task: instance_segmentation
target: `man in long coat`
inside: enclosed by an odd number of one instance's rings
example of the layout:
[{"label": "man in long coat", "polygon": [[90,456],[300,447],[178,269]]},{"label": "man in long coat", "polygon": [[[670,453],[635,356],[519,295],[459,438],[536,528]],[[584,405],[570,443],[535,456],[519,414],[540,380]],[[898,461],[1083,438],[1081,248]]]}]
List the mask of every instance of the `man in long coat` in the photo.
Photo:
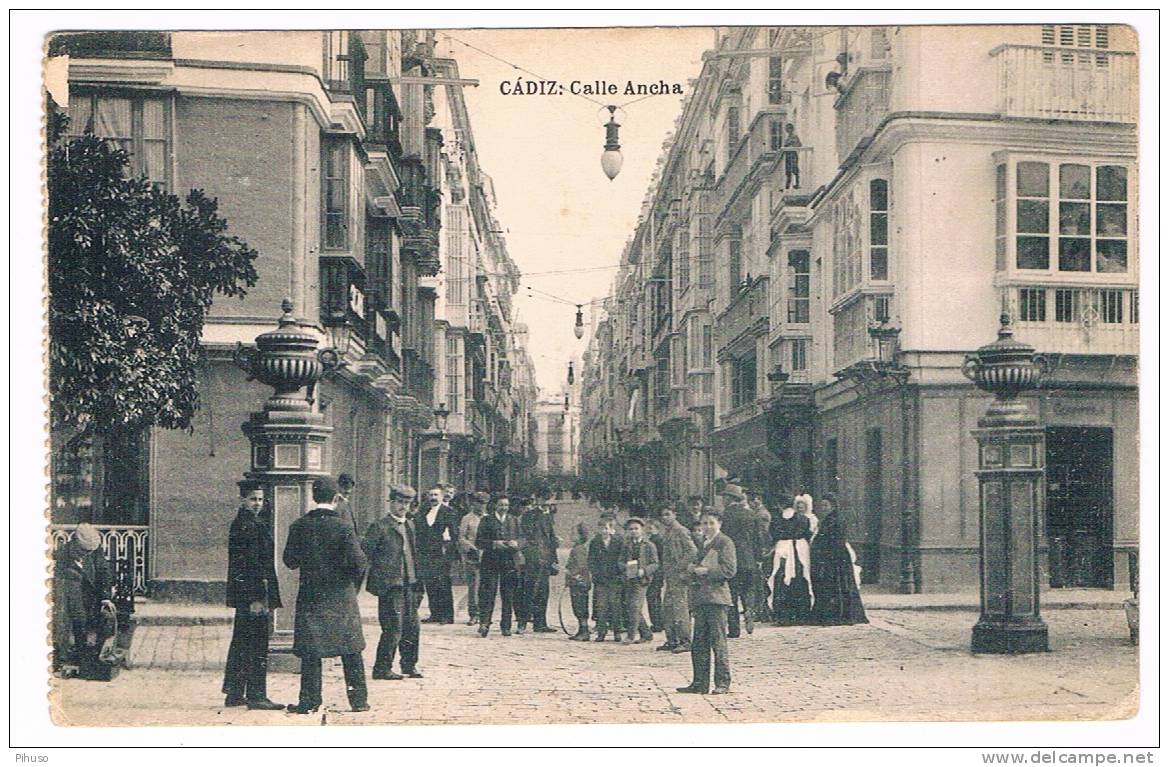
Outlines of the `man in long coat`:
[{"label": "man in long coat", "polygon": [[745,494],[740,486],[733,483],[727,483],[723,490],[725,506],[722,516],[721,531],[734,542],[738,566],[735,576],[729,583],[732,602],[728,617],[728,636],[733,639],[740,636],[739,610],[741,605],[745,627],[748,634],[753,632],[754,624],[755,596],[758,576],[757,553],[763,549],[767,534],[757,514],[747,506]]},{"label": "man in long coat", "polygon": [[[413,678],[423,677],[417,665],[420,651],[420,635],[418,610],[421,594],[418,572],[418,552],[413,521],[407,519],[406,511],[416,492],[408,486],[396,486],[391,489],[390,513],[371,524],[362,543],[369,565],[366,587],[369,592],[378,596],[378,614],[381,633],[371,677],[376,680],[399,680],[406,676]],[[401,654],[401,675],[392,671],[394,658],[399,649]]]},{"label": "man in long coat", "polygon": [[501,608],[500,633],[510,637],[514,607],[513,601],[518,582],[517,559],[522,559],[522,537],[519,520],[510,513],[510,500],[504,496],[494,500],[492,511],[480,520],[474,545],[482,552],[480,566],[479,618],[480,622],[479,635],[484,638],[488,637],[497,590],[500,594]]},{"label": "man in long coat", "polygon": [[549,626],[547,620],[550,576],[557,572],[557,552],[559,541],[555,533],[551,506],[547,503],[528,504],[520,518],[520,526],[523,543],[524,564],[521,573],[521,591],[518,633],[523,633],[529,621],[535,633],[555,633],[556,629]]},{"label": "man in long coat", "polygon": [[429,491],[425,509],[419,511],[414,521],[419,549],[422,581],[425,587],[430,614],[423,622],[452,624],[454,620],[454,606],[450,567],[452,555],[458,536],[457,521],[451,508],[444,503],[444,489],[436,486]]},{"label": "man in long coat", "polygon": [[656,649],[678,653],[688,652],[690,648],[690,621],[688,595],[690,577],[688,569],[697,550],[691,532],[677,520],[673,508],[665,507],[661,513],[661,571],[664,582],[662,602],[662,617],[667,641]]},{"label": "man in long coat", "polygon": [[341,656],[349,703],[354,712],[369,710],[361,651],[365,645],[357,599],[357,587],[364,575],[366,561],[356,534],[348,520],[342,520],[335,507],[339,494],[337,483],[328,476],[314,481],[312,493],[316,508],[290,525],[282,560],[288,568],[300,571],[295,620],[293,651],[301,660],[301,682],[299,702],[288,707],[290,712],[304,714],[316,711],[321,704],[321,658]]},{"label": "man in long coat", "polygon": [[250,479],[239,483],[241,502],[237,515],[230,526],[228,539],[227,606],[235,608],[232,637],[225,667],[223,690],[227,707],[246,705],[249,709],[276,710],[285,707],[267,699],[266,679],[271,609],[282,607],[274,561],[274,543],[268,524],[258,517],[264,505],[264,486]]},{"label": "man in long coat", "polygon": [[98,530],[86,522],[77,527],[70,540],[58,548],[55,554],[53,581],[53,669],[61,671],[63,666],[79,667],[87,660],[96,658],[103,639],[101,625],[101,607],[114,608],[111,600],[113,581],[110,566],[101,547],[101,539]]}]

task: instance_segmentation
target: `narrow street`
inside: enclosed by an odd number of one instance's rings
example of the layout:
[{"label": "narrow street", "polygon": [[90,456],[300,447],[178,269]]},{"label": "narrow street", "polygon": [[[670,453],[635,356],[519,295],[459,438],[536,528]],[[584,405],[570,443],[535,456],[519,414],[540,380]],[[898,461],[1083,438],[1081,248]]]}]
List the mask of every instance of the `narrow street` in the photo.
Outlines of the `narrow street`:
[{"label": "narrow street", "polygon": [[[754,635],[731,641],[732,695],[717,697],[677,694],[675,688],[690,682],[689,656],[657,652],[650,646],[568,642],[563,634],[501,636],[496,630],[484,641],[463,621],[451,626],[423,625],[421,663],[425,679],[370,682],[371,712],[349,713],[338,661],[326,661],[324,714],[304,717],[223,707],[219,687],[231,626],[203,613],[203,623],[139,626],[130,659],[134,666],[110,683],[54,679],[55,722],[74,725],[203,725],[438,724],[767,722],[883,720],[1108,719],[1133,716],[1136,704],[1137,652],[1128,642],[1123,611],[1115,609],[1049,609],[1044,613],[1051,632],[1053,652],[1012,657],[973,656],[967,648],[976,613],[963,610],[870,610],[870,625],[835,627],[759,627]],[[595,522],[595,514],[582,502],[563,502],[556,524],[564,544],[577,520]],[[282,702],[295,702],[299,679],[291,673],[270,673],[270,698]],[[365,621],[367,673],[377,639],[376,602],[366,594],[361,601]],[[554,625],[563,579],[554,577],[548,618]],[[460,616],[465,616],[464,588],[455,586]]]}]

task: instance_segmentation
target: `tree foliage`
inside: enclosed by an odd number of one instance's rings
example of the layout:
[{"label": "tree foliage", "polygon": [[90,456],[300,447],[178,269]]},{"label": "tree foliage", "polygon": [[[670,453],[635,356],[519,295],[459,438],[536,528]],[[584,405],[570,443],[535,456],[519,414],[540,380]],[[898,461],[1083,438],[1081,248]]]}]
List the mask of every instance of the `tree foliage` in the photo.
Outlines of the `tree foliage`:
[{"label": "tree foliage", "polygon": [[55,116],[51,123],[47,173],[49,212],[48,243],[50,394],[54,426],[74,430],[79,436],[114,435],[152,425],[188,429],[199,406],[196,379],[204,319],[215,295],[242,297],[256,283],[255,252],[240,238],[227,234],[228,224],[217,212],[217,201],[194,189],[182,200],[143,178],[129,177],[127,152],[90,134],[70,139],[64,136],[64,117]]}]

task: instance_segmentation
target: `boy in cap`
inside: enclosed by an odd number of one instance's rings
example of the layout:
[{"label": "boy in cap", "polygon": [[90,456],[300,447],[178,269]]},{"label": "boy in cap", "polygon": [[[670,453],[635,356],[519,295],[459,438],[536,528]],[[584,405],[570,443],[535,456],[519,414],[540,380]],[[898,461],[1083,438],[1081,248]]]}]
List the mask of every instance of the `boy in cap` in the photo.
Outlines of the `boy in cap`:
[{"label": "boy in cap", "polygon": [[579,626],[577,633],[568,639],[579,641],[588,641],[590,637],[589,622],[589,595],[591,587],[591,577],[588,564],[589,542],[589,531],[586,523],[582,522],[575,527],[576,536],[575,544],[571,550],[565,569],[565,584],[569,589],[572,609]]},{"label": "boy in cap", "polygon": [[225,706],[245,706],[258,710],[277,710],[285,707],[267,699],[266,681],[271,609],[282,607],[274,562],[274,542],[267,522],[259,517],[264,505],[264,486],[255,480],[244,480],[238,484],[241,501],[237,515],[230,526],[228,543],[227,606],[235,608],[232,637],[226,663],[222,690],[226,696]]},{"label": "boy in cap", "polygon": [[589,545],[588,558],[588,567],[594,587],[594,614],[597,634],[595,641],[604,642],[609,626],[613,628],[615,641],[620,641],[622,583],[626,558],[624,543],[618,535],[615,515],[607,511],[600,516],[601,530]]},{"label": "boy in cap", "polygon": [[645,521],[639,517],[633,516],[626,521],[625,528],[627,534],[626,547],[625,577],[623,587],[626,610],[626,623],[627,637],[623,640],[623,644],[636,644],[645,641],[652,641],[653,637],[643,611],[648,586],[659,566],[656,548],[644,535]]},{"label": "boy in cap", "polygon": [[101,548],[101,539],[97,529],[88,523],[80,523],[69,541],[58,548],[54,555],[53,590],[53,669],[65,673],[76,673],[80,665],[91,656],[95,658],[104,638],[101,635],[101,608],[113,609],[112,596],[113,580],[109,564]]},{"label": "boy in cap", "polygon": [[714,658],[714,694],[726,694],[729,690],[731,676],[727,637],[727,612],[732,604],[729,582],[734,578],[737,568],[735,543],[721,531],[721,518],[716,510],[707,507],[702,514],[703,541],[688,569],[692,577],[690,604],[695,619],[691,646],[693,677],[690,685],[676,689],[682,693],[707,694],[710,690],[711,654]]},{"label": "boy in cap", "polygon": [[[399,680],[405,677],[422,678],[417,665],[420,648],[420,634],[418,614],[421,592],[417,564],[418,551],[413,520],[407,519],[406,510],[415,495],[414,489],[399,484],[392,488],[388,514],[371,524],[362,543],[362,548],[369,562],[367,590],[378,597],[378,616],[381,632],[371,676],[374,680]],[[399,651],[402,674],[395,673],[392,669],[395,656]]]}]

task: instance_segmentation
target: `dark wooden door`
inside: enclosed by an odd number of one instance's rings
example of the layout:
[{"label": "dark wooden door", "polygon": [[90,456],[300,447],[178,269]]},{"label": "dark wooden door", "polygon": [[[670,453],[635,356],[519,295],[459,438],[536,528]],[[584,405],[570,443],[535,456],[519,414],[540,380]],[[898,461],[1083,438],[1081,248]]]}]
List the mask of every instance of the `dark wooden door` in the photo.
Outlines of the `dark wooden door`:
[{"label": "dark wooden door", "polygon": [[1111,588],[1113,579],[1112,554],[1112,484],[1113,466],[1112,445],[1113,437],[1111,428],[1085,427],[1051,427],[1046,430],[1047,490],[1046,530],[1049,544],[1050,578],[1052,587],[1092,587]]}]

